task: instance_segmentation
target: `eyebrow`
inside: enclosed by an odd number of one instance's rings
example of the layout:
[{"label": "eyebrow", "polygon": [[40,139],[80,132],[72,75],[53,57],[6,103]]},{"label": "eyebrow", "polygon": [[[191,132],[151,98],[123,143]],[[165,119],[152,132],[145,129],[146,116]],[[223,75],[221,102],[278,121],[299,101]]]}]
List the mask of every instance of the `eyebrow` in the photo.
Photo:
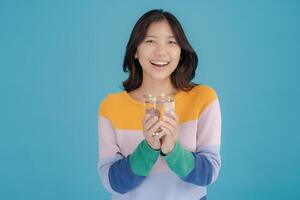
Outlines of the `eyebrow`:
[{"label": "eyebrow", "polygon": [[[147,35],[144,37],[150,37],[157,38],[157,36],[151,35]],[[169,36],[166,38],[175,38],[175,36]]]}]

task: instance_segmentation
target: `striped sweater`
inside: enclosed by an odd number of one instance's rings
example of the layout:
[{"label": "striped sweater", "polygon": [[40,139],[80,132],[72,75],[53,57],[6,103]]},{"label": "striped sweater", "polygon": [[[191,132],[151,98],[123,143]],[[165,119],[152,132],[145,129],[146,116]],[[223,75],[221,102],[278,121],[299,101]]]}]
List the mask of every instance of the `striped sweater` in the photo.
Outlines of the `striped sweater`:
[{"label": "striped sweater", "polygon": [[143,135],[142,122],[144,115],[144,104],[134,99],[125,91],[107,95],[99,107],[98,122],[99,156],[98,165],[97,169],[103,185],[112,195],[112,199],[117,200],[136,200],[134,199],[151,200],[155,199],[162,200],[193,200],[206,199],[207,195],[207,186],[215,181],[219,173],[221,165],[220,153],[221,131],[221,113],[218,98],[215,91],[210,86],[198,85],[188,92],[181,91],[175,95],[175,111],[179,118],[179,127],[180,133],[173,150],[170,154],[164,156],[158,151],[151,149]]}]

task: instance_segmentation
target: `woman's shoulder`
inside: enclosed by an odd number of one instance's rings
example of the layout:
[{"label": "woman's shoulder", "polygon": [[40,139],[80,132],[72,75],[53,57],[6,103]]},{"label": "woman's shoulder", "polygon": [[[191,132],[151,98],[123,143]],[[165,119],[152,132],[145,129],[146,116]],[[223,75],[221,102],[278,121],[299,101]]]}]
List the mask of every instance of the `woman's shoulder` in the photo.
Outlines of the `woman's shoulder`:
[{"label": "woman's shoulder", "polygon": [[113,102],[119,102],[121,99],[122,101],[122,99],[124,95],[124,91],[118,91],[120,92],[116,92],[107,94],[103,100],[104,101],[112,103]]},{"label": "woman's shoulder", "polygon": [[196,98],[204,99],[209,101],[216,100],[214,99],[218,98],[217,94],[215,90],[215,89],[210,86],[201,84],[201,85],[194,86],[190,92],[189,92],[191,96],[195,97]]},{"label": "woman's shoulder", "polygon": [[122,100],[124,93],[124,91],[119,91],[121,92],[116,92],[107,94],[102,100],[100,103],[99,108],[99,114],[103,114],[109,112],[109,111],[113,111]]}]

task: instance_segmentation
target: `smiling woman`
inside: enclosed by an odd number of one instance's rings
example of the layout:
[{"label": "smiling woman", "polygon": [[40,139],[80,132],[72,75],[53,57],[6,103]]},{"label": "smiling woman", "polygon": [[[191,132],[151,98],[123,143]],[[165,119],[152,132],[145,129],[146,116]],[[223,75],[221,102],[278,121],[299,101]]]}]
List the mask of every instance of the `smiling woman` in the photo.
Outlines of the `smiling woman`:
[{"label": "smiling woman", "polygon": [[180,57],[181,49],[176,40],[174,36],[171,28],[168,22],[164,20],[165,21],[156,22],[152,23],[149,27],[144,40],[138,47],[135,54],[135,59],[139,59],[138,60],[143,71],[143,79],[154,79],[163,80],[171,75],[176,68],[179,62]]},{"label": "smiling woman", "polygon": [[[98,126],[99,142],[99,154],[98,171],[105,188],[113,194],[113,199],[162,199],[166,200],[175,199],[203,200],[207,198],[207,186],[217,179],[221,165],[220,154],[221,130],[221,114],[217,95],[213,89],[208,86],[200,85],[193,83],[198,60],[197,55],[189,43],[179,22],[171,13],[160,10],[151,10],[143,15],[137,22],[134,27],[127,45],[123,66],[123,70],[130,73],[128,79],[123,82],[124,91],[108,95],[101,103],[99,110]],[[175,97],[173,102],[163,102],[167,105],[175,105],[175,110],[173,106],[167,113],[157,109],[153,110],[153,115],[144,112],[143,96],[147,95],[151,97],[162,94]]]},{"label": "smiling woman", "polygon": [[[124,72],[129,72],[129,76],[127,80],[123,82],[123,86],[128,93],[139,88],[142,84],[143,78],[164,79],[167,76],[177,90],[183,90],[187,91],[197,84],[192,83],[191,81],[194,77],[198,61],[197,55],[187,39],[181,25],[174,15],[168,12],[163,12],[158,10],[154,10],[144,14],[137,22],[131,34],[126,50],[123,66]],[[160,74],[155,78],[151,72],[151,67],[159,65],[165,64],[168,63],[168,69],[162,69],[166,72]],[[163,70],[160,68],[156,68],[156,70]],[[148,66],[150,62],[152,65]]]}]

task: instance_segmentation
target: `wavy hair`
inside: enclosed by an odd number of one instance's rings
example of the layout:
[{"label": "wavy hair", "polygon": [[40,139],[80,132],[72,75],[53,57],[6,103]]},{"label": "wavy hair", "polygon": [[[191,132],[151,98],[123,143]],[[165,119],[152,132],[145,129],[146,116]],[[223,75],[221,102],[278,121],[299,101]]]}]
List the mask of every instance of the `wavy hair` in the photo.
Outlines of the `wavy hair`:
[{"label": "wavy hair", "polygon": [[125,91],[129,92],[141,87],[143,76],[142,68],[138,60],[133,57],[138,47],[142,42],[145,38],[148,27],[154,22],[159,22],[165,20],[168,22],[175,36],[175,38],[181,49],[181,58],[175,70],[171,75],[171,81],[173,85],[176,89],[187,91],[191,90],[194,86],[199,85],[192,82],[192,80],[194,77],[198,62],[198,57],[196,53],[188,41],[186,37],[183,29],[180,23],[174,15],[161,9],[157,9],[149,11],[142,16],[140,18],[136,23],[132,31],[128,42],[126,48],[126,52],[124,57],[123,66],[123,71],[129,74],[128,78],[122,83]]}]

